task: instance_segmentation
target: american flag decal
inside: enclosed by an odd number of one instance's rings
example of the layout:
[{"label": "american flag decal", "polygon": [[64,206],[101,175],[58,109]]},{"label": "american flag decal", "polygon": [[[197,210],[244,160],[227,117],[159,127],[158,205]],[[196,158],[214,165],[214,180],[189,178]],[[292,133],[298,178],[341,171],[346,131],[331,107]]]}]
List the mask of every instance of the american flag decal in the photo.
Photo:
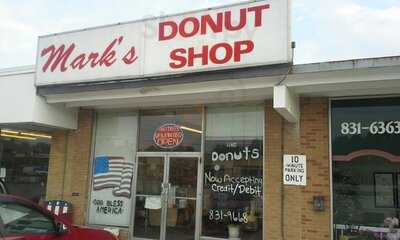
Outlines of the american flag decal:
[{"label": "american flag decal", "polygon": [[122,157],[118,157],[100,156],[95,158],[93,182],[93,187],[94,191],[103,190],[101,189],[113,188],[112,194],[117,197],[122,197],[131,198],[131,189],[133,173],[133,163],[127,161]]},{"label": "american flag decal", "polygon": [[67,215],[70,213],[70,203],[67,202],[62,200],[50,200],[45,202],[45,208],[49,211],[56,215],[61,216],[67,217],[70,221],[71,220],[70,217],[72,217]]}]

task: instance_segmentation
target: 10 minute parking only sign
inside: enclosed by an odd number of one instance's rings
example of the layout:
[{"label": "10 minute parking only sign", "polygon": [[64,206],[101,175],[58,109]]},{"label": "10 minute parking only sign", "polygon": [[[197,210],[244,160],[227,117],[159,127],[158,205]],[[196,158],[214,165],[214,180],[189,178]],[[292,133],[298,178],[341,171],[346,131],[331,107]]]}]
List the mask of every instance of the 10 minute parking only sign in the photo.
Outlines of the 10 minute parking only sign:
[{"label": "10 minute parking only sign", "polygon": [[306,156],[304,155],[284,155],[283,162],[283,176],[284,184],[287,185],[306,186],[307,181],[306,162]]}]

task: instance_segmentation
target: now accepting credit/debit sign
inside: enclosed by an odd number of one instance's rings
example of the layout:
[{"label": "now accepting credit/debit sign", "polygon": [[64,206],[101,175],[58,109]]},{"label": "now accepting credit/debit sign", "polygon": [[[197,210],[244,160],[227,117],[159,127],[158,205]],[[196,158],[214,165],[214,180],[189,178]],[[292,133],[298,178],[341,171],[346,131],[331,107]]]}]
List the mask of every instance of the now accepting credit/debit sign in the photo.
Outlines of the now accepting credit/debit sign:
[{"label": "now accepting credit/debit sign", "polygon": [[283,167],[283,177],[284,183],[285,185],[289,185],[306,186],[307,182],[306,161],[306,156],[304,155],[284,155],[283,162],[284,162]]},{"label": "now accepting credit/debit sign", "polygon": [[137,78],[183,73],[283,63],[291,62],[289,24],[289,0],[264,0],[186,13],[178,15],[148,19],[95,28],[43,36],[39,38],[36,69],[36,85],[44,85]]}]

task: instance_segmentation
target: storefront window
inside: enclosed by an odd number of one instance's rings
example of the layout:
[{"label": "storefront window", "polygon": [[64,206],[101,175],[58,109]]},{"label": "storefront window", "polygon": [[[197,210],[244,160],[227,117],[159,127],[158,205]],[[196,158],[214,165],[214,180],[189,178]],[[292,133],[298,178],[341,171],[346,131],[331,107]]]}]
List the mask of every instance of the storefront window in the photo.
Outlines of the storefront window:
[{"label": "storefront window", "polygon": [[262,239],[262,210],[263,182],[262,178],[263,166],[263,145],[264,111],[262,106],[256,105],[252,106],[233,106],[211,107],[206,110],[206,130],[203,198],[202,235],[208,237],[238,239]]},{"label": "storefront window", "polygon": [[380,99],[340,100],[332,102],[332,145],[333,197],[333,207],[334,235],[335,239],[399,239],[400,195],[399,196],[400,181],[400,98],[381,98]]},{"label": "storefront window", "polygon": [[5,175],[4,181],[10,194],[21,196],[37,202],[43,201],[45,199],[48,170],[50,146],[51,137],[49,134],[33,132],[5,129],[1,129],[0,140],[0,172]]},{"label": "storefront window", "polygon": [[92,173],[92,177],[91,198],[89,206],[89,224],[116,226],[120,226],[125,227],[129,226],[130,218],[132,210],[132,187],[136,149],[137,127],[137,113],[126,112],[124,113],[97,113],[95,140],[95,146]]},{"label": "storefront window", "polygon": [[140,116],[139,151],[157,152],[161,151],[164,152],[168,151],[185,152],[201,152],[202,116],[201,108],[197,109],[158,110],[153,110],[141,111]]}]

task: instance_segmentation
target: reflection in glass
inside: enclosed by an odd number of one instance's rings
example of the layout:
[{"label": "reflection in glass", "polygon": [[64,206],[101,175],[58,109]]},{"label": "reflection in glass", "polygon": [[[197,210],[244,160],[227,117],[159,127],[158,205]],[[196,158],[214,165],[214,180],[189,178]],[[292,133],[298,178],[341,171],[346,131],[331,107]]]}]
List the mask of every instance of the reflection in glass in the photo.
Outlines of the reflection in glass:
[{"label": "reflection in glass", "polygon": [[[155,110],[142,111],[140,114],[139,148],[139,151],[148,151],[153,152],[164,151],[187,152],[201,152],[202,117],[202,112],[200,108],[199,109]],[[154,141],[154,135],[157,129],[166,124],[175,124],[181,127],[183,134],[183,139],[181,143],[175,147],[171,148],[162,148],[156,145]]]},{"label": "reflection in glass", "polygon": [[[92,185],[90,189],[90,196],[91,200],[89,206],[88,223],[95,225],[102,225],[122,227],[128,227],[130,223],[132,212],[133,192],[131,192],[132,187],[133,171],[135,163],[136,144],[138,115],[136,112],[116,111],[101,111],[96,114],[95,142],[92,169]],[[100,211],[100,209],[105,209],[106,206],[113,206],[111,215],[108,211]],[[111,171],[114,176],[119,176],[115,179],[107,179],[107,175],[111,175]],[[106,182],[110,183],[105,185],[100,184]]]},{"label": "reflection in glass", "polygon": [[136,192],[137,190],[135,209],[135,217],[134,236],[136,237],[143,238],[160,239],[161,213],[162,204],[161,201],[161,188],[164,174],[164,158],[160,157],[138,157],[137,183]]},{"label": "reflection in glass", "polygon": [[262,210],[263,182],[262,178],[263,160],[263,107],[255,105],[243,106],[226,106],[207,109],[206,118],[206,133],[204,171],[202,230],[202,235],[208,237],[238,239],[262,239]]},{"label": "reflection in glass", "polygon": [[14,237],[17,236],[22,236],[40,234],[42,237],[37,238],[43,238],[43,234],[51,234],[55,233],[55,226],[53,220],[34,209],[32,209],[22,205],[10,202],[0,202],[0,208],[3,210],[0,212],[0,216],[4,225],[2,229],[2,234],[6,237],[10,236],[10,239],[20,239],[20,237]]},{"label": "reflection in glass", "polygon": [[386,159],[374,156],[367,156],[358,158],[348,162],[333,161],[333,189],[334,223],[336,239],[340,239],[340,236],[368,234],[367,231],[372,234],[388,232],[388,226],[384,219],[395,217],[399,219],[399,211],[397,207],[394,207],[394,203],[398,201],[398,197],[394,193],[398,186],[399,182],[394,182],[394,176],[400,169],[400,163],[393,163]]},{"label": "reflection in glass", "polygon": [[378,98],[376,99],[357,99],[332,101],[331,117],[333,192],[333,216],[334,230],[333,235],[335,240],[350,239],[400,239],[400,227],[398,222],[400,217],[399,196],[400,150],[399,146],[400,140],[400,98]]},{"label": "reflection in glass", "polygon": [[192,240],[194,239],[195,233],[195,217],[196,201],[187,199],[176,199],[176,205],[173,207],[167,209],[167,213],[166,239]]},{"label": "reflection in glass", "polygon": [[170,160],[170,165],[169,182],[171,183],[171,187],[173,187],[177,197],[184,198],[196,198],[197,190],[197,173],[198,163],[197,158],[171,157]]},{"label": "reflection in glass", "polygon": [[[10,193],[11,194],[21,196],[36,202],[41,201],[45,199],[48,170],[50,146],[50,138],[32,137],[32,139],[19,139],[11,137],[0,136],[0,168],[5,168],[6,174],[5,183]],[[43,133],[42,133],[39,135],[48,135]],[[13,130],[13,132],[18,132],[17,130]]]},{"label": "reflection in glass", "polygon": [[197,190],[197,174],[198,158],[170,157],[170,168],[169,177],[170,187],[168,197],[167,222],[166,235],[166,239],[194,239],[195,233],[196,198]]}]

